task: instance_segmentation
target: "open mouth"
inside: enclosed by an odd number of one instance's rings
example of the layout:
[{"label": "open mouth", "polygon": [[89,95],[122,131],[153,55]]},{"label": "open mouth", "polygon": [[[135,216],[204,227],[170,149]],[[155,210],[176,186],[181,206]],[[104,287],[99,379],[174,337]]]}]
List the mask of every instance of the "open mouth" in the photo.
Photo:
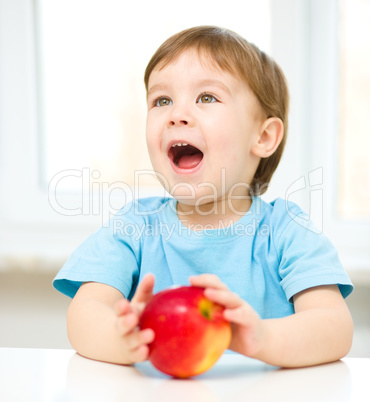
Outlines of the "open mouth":
[{"label": "open mouth", "polygon": [[171,146],[168,154],[170,158],[175,166],[181,169],[192,169],[199,165],[203,158],[203,153],[199,149],[192,145],[185,143],[176,143]]}]

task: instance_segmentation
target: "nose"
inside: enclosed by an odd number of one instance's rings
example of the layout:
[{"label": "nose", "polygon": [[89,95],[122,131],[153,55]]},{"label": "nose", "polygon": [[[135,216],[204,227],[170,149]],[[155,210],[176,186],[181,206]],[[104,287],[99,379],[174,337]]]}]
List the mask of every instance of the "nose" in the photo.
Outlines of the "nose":
[{"label": "nose", "polygon": [[184,126],[191,125],[193,121],[193,118],[189,109],[189,108],[184,105],[176,105],[178,106],[173,105],[171,108],[171,111],[168,122],[169,126]]},{"label": "nose", "polygon": [[[188,121],[186,120],[179,120],[178,123],[180,125],[188,125]],[[169,125],[173,126],[177,125],[176,121],[172,120],[170,120]]]}]

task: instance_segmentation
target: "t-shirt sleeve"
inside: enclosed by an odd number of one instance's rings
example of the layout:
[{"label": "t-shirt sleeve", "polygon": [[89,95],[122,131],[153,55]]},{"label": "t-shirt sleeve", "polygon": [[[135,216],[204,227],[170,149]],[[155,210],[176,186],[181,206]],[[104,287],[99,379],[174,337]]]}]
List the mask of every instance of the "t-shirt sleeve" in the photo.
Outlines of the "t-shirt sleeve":
[{"label": "t-shirt sleeve", "polygon": [[278,222],[275,239],[275,245],[280,263],[279,268],[279,272],[281,280],[281,285],[286,295],[287,299],[291,302],[294,295],[306,289],[323,285],[338,285],[340,292],[345,299],[353,290],[353,286],[339,259],[337,251],[333,245],[329,240],[310,220],[307,214],[302,211],[295,203],[286,203],[280,206],[284,211],[279,214]]},{"label": "t-shirt sleeve", "polygon": [[137,236],[123,235],[121,229],[127,224],[131,225],[138,224],[129,221],[127,216],[118,214],[96,232],[89,237],[76,249],[56,276],[53,281],[53,285],[57,290],[70,297],[74,297],[81,284],[85,282],[97,282],[109,285],[119,290],[125,297],[130,299],[132,291],[136,285],[139,275],[140,245],[139,247],[140,240]]}]

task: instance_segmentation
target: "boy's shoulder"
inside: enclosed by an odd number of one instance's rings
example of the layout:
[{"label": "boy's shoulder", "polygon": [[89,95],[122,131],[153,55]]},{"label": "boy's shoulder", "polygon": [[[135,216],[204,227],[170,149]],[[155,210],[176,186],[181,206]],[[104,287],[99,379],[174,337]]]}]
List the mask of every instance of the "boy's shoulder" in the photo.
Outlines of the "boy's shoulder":
[{"label": "boy's shoulder", "polygon": [[263,206],[262,211],[265,209],[264,218],[269,228],[269,233],[272,235],[275,246],[278,247],[284,244],[300,244],[303,242],[306,246],[309,244],[317,244],[322,241],[327,242],[326,236],[324,235],[320,221],[318,226],[312,221],[310,217],[300,206],[293,202],[280,198],[270,202],[263,201]]},{"label": "boy's shoulder", "polygon": [[308,215],[304,212],[300,206],[293,202],[282,198],[278,198],[270,202],[260,199],[261,205],[260,210],[259,210],[265,221],[267,220],[271,230],[276,234],[278,233],[282,233],[289,224],[296,225],[299,221],[299,226],[303,222],[308,224],[309,220]]},{"label": "boy's shoulder", "polygon": [[278,219],[291,220],[300,215],[305,214],[305,212],[295,203],[291,201],[281,198],[277,198],[274,200],[269,202],[264,200],[260,199],[259,200],[261,207],[260,209],[262,213],[268,215],[272,219]]}]

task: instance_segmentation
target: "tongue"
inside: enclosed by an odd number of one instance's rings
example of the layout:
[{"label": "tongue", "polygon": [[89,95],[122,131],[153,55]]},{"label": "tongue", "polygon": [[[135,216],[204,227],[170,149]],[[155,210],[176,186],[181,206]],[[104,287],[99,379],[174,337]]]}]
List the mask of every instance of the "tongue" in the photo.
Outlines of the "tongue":
[{"label": "tongue", "polygon": [[182,169],[190,169],[196,167],[201,161],[203,157],[202,153],[195,153],[197,154],[189,155],[185,155],[180,158],[178,162],[178,167]]}]

